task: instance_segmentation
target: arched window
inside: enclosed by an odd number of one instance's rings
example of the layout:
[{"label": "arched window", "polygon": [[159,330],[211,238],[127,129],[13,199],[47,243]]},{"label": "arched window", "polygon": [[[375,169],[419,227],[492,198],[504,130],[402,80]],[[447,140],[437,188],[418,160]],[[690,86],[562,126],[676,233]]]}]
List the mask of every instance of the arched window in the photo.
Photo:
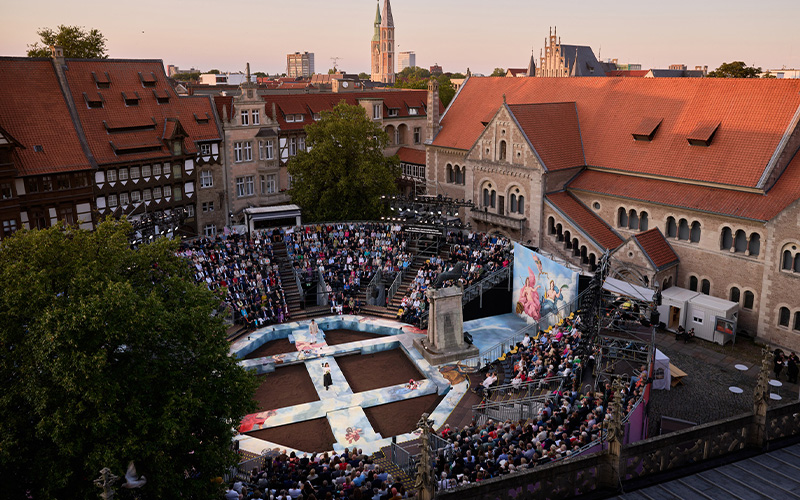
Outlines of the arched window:
[{"label": "arched window", "polygon": [[734,244],[734,248],[737,253],[741,252],[745,252],[747,248],[747,240],[746,233],[742,230],[737,230],[735,235]]},{"label": "arched window", "polygon": [[701,235],[701,231],[700,222],[694,221],[691,226],[690,241],[696,243],[700,242]]},{"label": "arched window", "polygon": [[710,295],[710,284],[709,280],[705,279],[704,278],[701,282],[701,293],[708,295]]},{"label": "arched window", "polygon": [[455,166],[454,175],[454,182],[457,184],[462,184],[463,182],[463,169],[457,165]]},{"label": "arched window", "polygon": [[791,271],[793,267],[793,257],[791,252],[788,249],[783,252],[782,265],[782,269],[787,271]]},{"label": "arched window", "polygon": [[760,234],[756,233],[751,233],[749,242],[748,249],[750,256],[758,256],[760,252]]},{"label": "arched window", "polygon": [[785,307],[781,307],[779,310],[779,320],[778,324],[781,326],[788,327],[790,319],[790,313],[789,309]]},{"label": "arched window", "polygon": [[581,262],[585,265],[589,262],[588,260],[587,247],[583,245],[580,249]]},{"label": "arched window", "polygon": [[563,241],[563,236],[564,238],[562,231],[563,229],[561,224],[558,224],[556,227],[556,231],[557,241]]},{"label": "arched window", "polygon": [[564,235],[565,248],[570,249],[572,248],[572,244],[571,235],[570,231],[566,231],[565,230]]},{"label": "arched window", "polygon": [[524,214],[524,207],[525,199],[523,195],[518,196],[518,213],[520,214]]},{"label": "arched window", "polygon": [[627,212],[624,207],[620,207],[618,210],[618,226],[621,227],[627,227],[628,225],[628,217]]},{"label": "arched window", "polygon": [[730,291],[730,301],[738,303],[740,302],[740,292],[739,288],[735,287],[732,287]]},{"label": "arched window", "polygon": [[793,329],[796,330],[800,331],[800,312],[795,312],[794,319],[794,324]]},{"label": "arched window", "polygon": [[590,269],[591,271],[595,271],[597,266],[596,265],[596,257],[594,253],[590,253],[589,256],[589,263]]},{"label": "arched window", "polygon": [[506,159],[506,142],[502,140],[501,140],[499,144],[499,148],[498,159],[502,161]]},{"label": "arched window", "polygon": [[728,227],[723,227],[720,243],[720,250],[728,250],[732,247],[733,243],[732,230]]},{"label": "arched window", "polygon": [[453,183],[454,181],[454,171],[452,165],[448,163],[446,167],[446,171],[447,181],[449,183]]},{"label": "arched window", "polygon": [[698,289],[698,278],[695,276],[690,276],[689,283],[689,289],[692,291],[697,291]]},{"label": "arched window", "polygon": [[640,219],[639,228],[642,231],[647,231],[649,226],[649,217],[647,212],[643,211],[640,215]]},{"label": "arched window", "polygon": [[640,229],[639,228],[639,218],[636,211],[634,210],[630,210],[629,217],[629,226],[628,224],[629,229],[636,230]]},{"label": "arched window", "polygon": [[679,222],[678,233],[678,240],[690,240],[690,229],[687,220],[682,218]]},{"label": "arched window", "polygon": [[666,232],[668,237],[672,237],[673,238],[677,236],[677,227],[676,223],[675,218],[670,216],[667,220],[667,228]]},{"label": "arched window", "polygon": [[491,192],[491,207],[494,208],[496,207],[496,192],[497,191],[493,190]]},{"label": "arched window", "polygon": [[516,194],[512,193],[510,197],[510,210],[513,214],[517,212],[517,199]]},{"label": "arched window", "polygon": [[487,207],[492,205],[491,204],[491,199],[490,190],[486,188],[484,188],[483,193],[483,205]]},{"label": "arched window", "polygon": [[800,273],[800,253],[799,253],[795,255],[794,262],[794,272],[796,272]]},{"label": "arched window", "polygon": [[548,218],[548,233],[552,235],[553,234],[555,234],[555,222],[553,217],[552,216]]},{"label": "arched window", "polygon": [[745,309],[752,310],[754,306],[754,294],[752,291],[746,290],[744,293],[744,299],[743,308]]},{"label": "arched window", "polygon": [[579,256],[580,254],[579,243],[577,238],[573,238],[572,241],[573,256]]}]

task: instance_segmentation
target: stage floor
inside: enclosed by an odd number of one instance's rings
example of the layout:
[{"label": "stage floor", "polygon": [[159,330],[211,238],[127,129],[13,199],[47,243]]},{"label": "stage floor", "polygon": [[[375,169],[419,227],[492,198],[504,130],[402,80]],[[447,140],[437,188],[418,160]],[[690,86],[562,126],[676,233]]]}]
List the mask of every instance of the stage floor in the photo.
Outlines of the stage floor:
[{"label": "stage floor", "polygon": [[[504,341],[523,328],[527,326],[526,321],[513,313],[503,314],[464,322],[463,327],[465,332],[469,332],[473,338],[473,343],[481,352],[499,343]],[[536,332],[532,332],[533,337]]]}]

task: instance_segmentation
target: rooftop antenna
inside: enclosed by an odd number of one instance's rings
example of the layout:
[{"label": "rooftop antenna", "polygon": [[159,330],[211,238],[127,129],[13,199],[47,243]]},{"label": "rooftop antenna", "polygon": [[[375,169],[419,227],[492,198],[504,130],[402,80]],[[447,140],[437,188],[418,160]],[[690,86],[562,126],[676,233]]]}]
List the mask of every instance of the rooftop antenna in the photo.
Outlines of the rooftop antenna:
[{"label": "rooftop antenna", "polygon": [[338,71],[337,70],[338,61],[344,58],[338,57],[332,57],[330,58],[333,62],[333,65],[334,73]]}]

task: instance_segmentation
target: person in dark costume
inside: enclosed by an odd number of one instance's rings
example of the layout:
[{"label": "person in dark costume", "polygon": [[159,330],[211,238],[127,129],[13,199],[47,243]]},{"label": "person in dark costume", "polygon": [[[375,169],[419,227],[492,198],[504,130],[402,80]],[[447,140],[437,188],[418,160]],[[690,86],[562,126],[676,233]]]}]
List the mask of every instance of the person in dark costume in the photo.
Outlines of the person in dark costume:
[{"label": "person in dark costume", "polygon": [[332,377],[330,368],[328,363],[326,361],[323,365],[323,383],[325,387],[326,392],[332,384]]}]

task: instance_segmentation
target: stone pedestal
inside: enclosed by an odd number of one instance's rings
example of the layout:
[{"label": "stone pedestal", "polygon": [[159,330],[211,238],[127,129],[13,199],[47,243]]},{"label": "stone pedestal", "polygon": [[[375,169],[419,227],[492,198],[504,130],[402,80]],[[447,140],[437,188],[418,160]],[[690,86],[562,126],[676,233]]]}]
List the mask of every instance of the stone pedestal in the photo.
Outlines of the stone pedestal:
[{"label": "stone pedestal", "polygon": [[427,339],[416,339],[414,343],[418,350],[430,364],[437,365],[468,358],[478,355],[478,349],[464,341],[462,300],[463,290],[461,286],[456,286],[435,290],[431,289],[427,291],[430,306],[429,313]]}]

